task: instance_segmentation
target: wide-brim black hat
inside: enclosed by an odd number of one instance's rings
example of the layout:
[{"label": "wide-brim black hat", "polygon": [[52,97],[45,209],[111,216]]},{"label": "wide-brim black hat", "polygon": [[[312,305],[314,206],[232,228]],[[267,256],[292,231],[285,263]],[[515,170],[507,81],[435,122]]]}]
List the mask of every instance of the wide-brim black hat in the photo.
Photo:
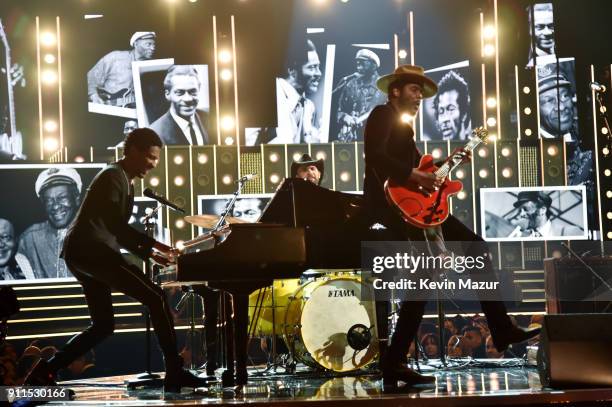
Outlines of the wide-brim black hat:
[{"label": "wide-brim black hat", "polygon": [[402,65],[397,67],[393,73],[381,77],[377,80],[376,84],[379,89],[386,94],[388,91],[388,86],[395,81],[404,81],[407,83],[413,83],[420,84],[423,88],[423,98],[433,97],[437,92],[438,88],[437,84],[430,78],[425,75],[423,67],[415,65]]},{"label": "wide-brim black hat", "polygon": [[315,160],[308,154],[303,154],[299,160],[295,161],[291,164],[291,177],[294,178],[296,177],[299,167],[306,165],[315,165],[320,172],[321,174],[319,184],[323,178],[324,174],[324,163],[323,159]]},{"label": "wide-brim black hat", "polygon": [[550,207],[552,203],[552,200],[549,195],[544,192],[540,191],[521,191],[517,197],[517,201],[513,203],[513,207],[517,208],[523,205],[524,203],[529,201],[541,204],[541,205],[546,207]]}]

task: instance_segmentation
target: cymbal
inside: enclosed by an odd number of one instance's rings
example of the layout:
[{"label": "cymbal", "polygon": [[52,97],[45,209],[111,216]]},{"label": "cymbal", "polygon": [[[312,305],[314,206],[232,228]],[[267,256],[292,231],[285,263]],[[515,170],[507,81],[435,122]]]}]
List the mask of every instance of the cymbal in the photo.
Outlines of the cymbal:
[{"label": "cymbal", "polygon": [[[196,226],[211,229],[215,227],[220,218],[220,216],[209,214],[204,214],[202,215],[197,215],[185,216],[184,219],[187,222]],[[240,218],[229,216],[225,218],[226,222],[230,224],[242,223],[246,223],[248,222]]]}]

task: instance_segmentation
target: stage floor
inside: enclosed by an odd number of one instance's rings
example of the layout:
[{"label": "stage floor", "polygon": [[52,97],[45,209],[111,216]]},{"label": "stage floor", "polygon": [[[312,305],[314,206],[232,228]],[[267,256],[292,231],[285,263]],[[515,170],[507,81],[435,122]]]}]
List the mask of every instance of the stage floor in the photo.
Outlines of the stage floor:
[{"label": "stage floor", "polygon": [[165,393],[159,388],[128,390],[124,382],[134,376],[119,376],[68,382],[63,383],[75,391],[76,400],[68,402],[55,402],[48,405],[131,406],[217,404],[242,404],[257,405],[290,403],[294,407],[304,403],[321,402],[336,405],[378,405],[382,402],[387,406],[530,406],[565,403],[565,405],[594,406],[612,405],[612,389],[552,390],[542,388],[537,371],[530,367],[523,367],[520,360],[505,359],[494,365],[491,359],[466,363],[454,362],[454,366],[443,368],[422,367],[424,372],[434,374],[437,380],[434,386],[398,390],[390,392],[384,391],[380,377],[373,372],[340,376],[326,375],[301,368],[294,375],[280,374],[264,374],[262,369],[250,368],[249,384],[237,392],[231,388],[222,388],[219,383],[212,383],[210,387],[196,392]]}]

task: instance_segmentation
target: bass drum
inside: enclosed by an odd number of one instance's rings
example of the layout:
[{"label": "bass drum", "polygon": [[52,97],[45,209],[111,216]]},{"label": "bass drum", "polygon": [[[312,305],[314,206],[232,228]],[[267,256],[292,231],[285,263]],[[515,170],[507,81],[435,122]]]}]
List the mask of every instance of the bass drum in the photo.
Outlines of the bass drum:
[{"label": "bass drum", "polygon": [[[291,296],[300,286],[300,279],[285,279],[283,280],[275,280],[272,286],[262,288],[257,290],[250,294],[249,299],[249,328],[252,336],[260,337],[265,336],[271,336],[273,332],[272,327],[272,322],[274,319],[275,331],[277,337],[283,335],[283,328],[286,312]],[[273,317],[273,310],[276,311]],[[274,293],[274,302],[272,295]]]},{"label": "bass drum", "polygon": [[290,299],[285,317],[284,332],[285,341],[295,359],[311,367],[320,367],[339,372],[351,371],[365,366],[374,360],[378,352],[378,342],[376,336],[375,310],[373,301],[360,301],[362,288],[359,277],[338,277],[330,279],[321,279],[309,282],[300,287]]}]

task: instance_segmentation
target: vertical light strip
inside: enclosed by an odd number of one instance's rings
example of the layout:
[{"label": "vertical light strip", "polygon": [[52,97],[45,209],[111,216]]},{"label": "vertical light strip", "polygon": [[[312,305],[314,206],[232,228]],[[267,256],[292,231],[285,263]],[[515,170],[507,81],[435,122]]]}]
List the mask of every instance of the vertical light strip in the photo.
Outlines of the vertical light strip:
[{"label": "vertical light strip", "polygon": [[217,145],[213,145],[213,163],[214,183],[214,194],[216,195],[218,194],[218,190],[217,183],[218,185],[217,178],[217,156],[216,151]]},{"label": "vertical light strip", "polygon": [[517,140],[520,140],[521,138],[522,131],[521,126],[521,122],[520,99],[520,93],[519,76],[518,65],[514,65],[515,75],[515,81],[516,103],[517,125]]},{"label": "vertical light strip", "polygon": [[394,34],[393,36],[394,50],[394,66],[396,69],[399,65],[399,39],[397,34]]},{"label": "vertical light strip", "polygon": [[410,25],[409,30],[410,28],[410,56],[411,64],[414,65],[415,63],[415,57],[414,36],[414,22],[413,13],[412,10],[409,14]]},{"label": "vertical light strip", "polygon": [[[169,160],[170,162],[168,151],[168,146],[164,144],[164,152],[165,166],[164,170],[165,178],[165,196],[170,198],[169,190],[169,186],[170,182],[168,174],[169,168]],[[170,232],[170,242],[173,246],[172,231],[170,220],[170,208],[164,205],[160,210],[165,211],[166,223]]]},{"label": "vertical light strip", "polygon": [[[90,146],[90,162],[94,163],[94,151],[93,146]],[[117,155],[117,149],[115,149],[115,155]]]},{"label": "vertical light strip", "polygon": [[484,50],[484,15],[481,11],[480,16],[480,25],[481,31],[480,29],[481,36],[480,34],[481,44],[481,57],[483,58],[485,57]]},{"label": "vertical light strip", "polygon": [[40,160],[44,160],[44,136],[43,138],[42,100],[41,70],[40,51],[40,18],[38,15],[36,18],[36,38],[37,60],[37,74],[38,96],[39,118],[39,128],[40,156]]},{"label": "vertical light strip", "polygon": [[288,162],[289,158],[288,155],[288,151],[287,144],[284,144],[284,154],[285,158],[284,163],[284,177],[287,177],[289,173],[288,166]]},{"label": "vertical light strip", "polygon": [[[215,94],[215,101],[217,136],[217,144],[220,144],[222,140],[221,139],[220,115],[219,108],[219,99],[218,66],[218,56],[217,29],[216,16],[213,15],[213,40],[214,60]],[[215,187],[216,190],[216,184]]]},{"label": "vertical light strip", "polygon": [[336,190],[336,183],[335,178],[336,174],[335,167],[335,143],[331,143],[331,147],[332,147],[331,151],[332,171],[332,190]]},{"label": "vertical light strip", "polygon": [[231,31],[232,49],[233,67],[234,89],[234,116],[235,140],[237,152],[237,169],[238,177],[242,176],[240,172],[241,166],[240,135],[239,123],[238,108],[238,97],[237,76],[236,49],[235,26],[235,22],[234,15],[231,15]]},{"label": "vertical light strip", "polygon": [[483,62],[481,65],[481,83],[482,89],[483,109],[482,114],[483,112],[483,124],[485,128],[487,128],[487,124],[486,99],[486,82],[485,65]]},{"label": "vertical light strip", "polygon": [[[499,50],[498,27],[498,10],[497,6],[498,0],[494,0],[494,18],[495,40],[495,74],[496,92],[495,96],[497,103],[496,102],[497,132],[497,139],[501,140],[502,134],[501,117],[501,113],[500,109],[501,101],[499,97],[500,93],[500,85],[499,62]],[[497,145],[495,142],[494,146],[495,150]],[[496,165],[495,172],[497,169]]]},{"label": "vertical light strip", "polygon": [[261,172],[260,176],[261,176],[263,192],[265,193],[267,192],[265,189],[266,175],[265,158],[266,160],[264,149],[264,143],[260,143],[260,147],[261,167]]},{"label": "vertical light strip", "polygon": [[[62,91],[62,79],[61,46],[60,23],[60,17],[56,15],[56,25],[57,47],[57,54],[58,76],[58,101],[59,123],[60,148],[64,146],[63,119]],[[68,156],[66,151],[65,161],[68,162]]]},{"label": "vertical light strip", "polygon": [[359,158],[358,142],[354,142],[355,163],[356,189],[358,191],[360,191],[360,179],[359,162],[360,156]]},{"label": "vertical light strip", "polygon": [[[193,178],[194,180],[193,173],[193,145],[189,145],[188,150],[189,148],[189,172],[190,176],[189,179],[190,191],[191,213],[195,212],[194,201],[194,191]],[[195,228],[191,225],[190,224],[191,235],[190,233],[191,239],[195,238],[194,230]]]},{"label": "vertical light strip", "polygon": [[[600,152],[598,144],[598,130],[597,119],[596,98],[595,91],[591,90],[592,109],[593,121],[593,126],[595,150],[595,170],[597,187],[596,191],[601,191],[600,177],[599,154]],[[602,193],[596,193],[598,206],[599,216],[599,225],[600,239],[603,243],[604,237],[603,223],[603,219],[604,213],[601,204],[601,197]],[[595,81],[594,66],[595,65],[591,65],[591,82]],[[606,137],[610,137],[609,133]]]}]

